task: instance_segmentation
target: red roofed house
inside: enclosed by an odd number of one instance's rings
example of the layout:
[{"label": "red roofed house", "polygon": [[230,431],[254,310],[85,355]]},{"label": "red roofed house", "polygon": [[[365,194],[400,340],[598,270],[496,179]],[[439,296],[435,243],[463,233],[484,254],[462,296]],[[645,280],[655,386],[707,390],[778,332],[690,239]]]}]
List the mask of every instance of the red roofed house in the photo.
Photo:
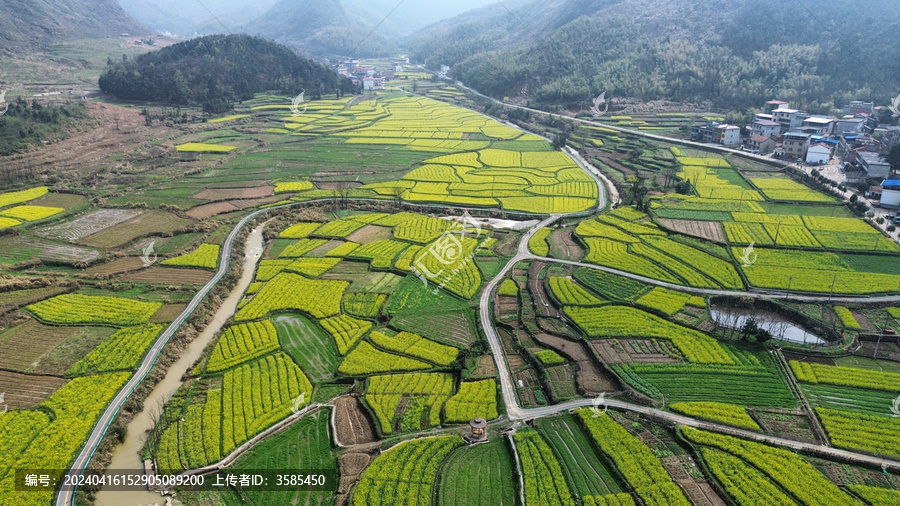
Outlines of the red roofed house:
[{"label": "red roofed house", "polygon": [[744,151],[764,155],[771,153],[775,150],[776,144],[774,140],[770,137],[759,135],[753,135],[744,142]]}]

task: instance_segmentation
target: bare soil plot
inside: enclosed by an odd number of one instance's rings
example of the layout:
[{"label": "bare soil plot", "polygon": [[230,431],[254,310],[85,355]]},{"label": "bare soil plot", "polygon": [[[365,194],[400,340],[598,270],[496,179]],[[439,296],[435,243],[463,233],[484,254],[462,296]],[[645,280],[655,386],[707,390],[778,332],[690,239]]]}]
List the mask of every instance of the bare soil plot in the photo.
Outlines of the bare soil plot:
[{"label": "bare soil plot", "polygon": [[[335,505],[340,506],[349,504],[349,493],[365,469],[374,457],[365,453],[346,453],[341,455],[339,462],[340,480],[337,493],[335,499]],[[371,451],[374,453],[378,449],[374,447]]]},{"label": "bare soil plot", "polygon": [[0,370],[0,393],[5,393],[4,404],[10,409],[31,409],[37,406],[65,384],[68,380],[62,378],[50,376],[38,376],[22,374]]},{"label": "bare soil plot", "polygon": [[550,246],[550,255],[554,258],[558,258],[573,261],[579,261],[583,259],[585,255],[585,251],[577,243],[572,236],[572,232],[575,228],[561,228],[552,232],[547,241]]},{"label": "bare soil plot", "polygon": [[900,347],[897,343],[885,342],[883,340],[879,347],[876,342],[870,341],[860,341],[861,347],[853,353],[856,355],[870,358],[875,356],[877,346],[877,358],[882,359],[896,361],[900,361]]},{"label": "bare soil plot", "polygon": [[552,300],[544,288],[544,284],[540,278],[541,271],[547,264],[543,262],[533,262],[529,271],[528,286],[533,298],[534,302],[535,311],[537,315],[546,317],[551,316],[556,316],[557,312]]},{"label": "bare soil plot", "polygon": [[484,355],[479,358],[477,364],[469,377],[473,379],[478,378],[489,378],[496,377],[497,375],[496,363],[492,355]]},{"label": "bare soil plot", "polygon": [[337,397],[333,402],[334,412],[335,438],[340,445],[347,446],[375,442],[375,433],[371,422],[366,415],[357,399],[350,396]]},{"label": "bare soil plot", "polygon": [[38,258],[45,261],[51,261],[70,264],[85,263],[90,263],[99,259],[101,255],[100,251],[70,244],[55,242],[47,240],[24,236],[0,238],[0,256],[11,258],[19,261],[32,258]]},{"label": "bare soil plot", "polygon": [[273,195],[273,196],[248,200],[232,200],[228,201],[229,204],[239,209],[245,209],[273,203],[285,200],[283,196],[279,195]]},{"label": "bare soil plot", "polygon": [[658,341],[634,339],[622,339],[614,340],[603,339],[590,341],[590,345],[599,356],[603,362],[612,365],[634,363],[679,363],[680,361],[672,357],[674,350],[670,349],[668,343]]},{"label": "bare soil plot", "polygon": [[869,332],[877,331],[877,329],[866,314],[860,311],[856,310],[851,312],[861,327],[862,330]]},{"label": "bare soil plot", "polygon": [[573,359],[577,366],[576,380],[581,390],[590,394],[598,394],[602,392],[617,391],[616,383],[600,369],[586,348],[585,344],[549,334],[540,333],[535,335],[535,339],[542,344],[551,348]]},{"label": "bare soil plot", "polygon": [[0,293],[0,315],[7,312],[44,299],[69,291],[69,288],[57,287],[46,287],[44,288],[18,290],[10,292]]},{"label": "bare soil plot", "polygon": [[751,412],[753,417],[759,424],[767,434],[815,444],[820,444],[812,430],[809,424],[809,420],[806,415],[790,412],[786,410],[765,410],[753,409]]},{"label": "bare soil plot", "polygon": [[678,232],[683,234],[700,238],[723,244],[727,242],[723,227],[720,222],[707,221],[664,219],[660,218],[656,221],[664,227]]},{"label": "bare soil plot", "polygon": [[499,236],[498,240],[493,249],[498,255],[505,256],[513,256],[518,246],[519,233],[506,232]]},{"label": "bare soil plot", "polygon": [[127,221],[93,234],[80,241],[84,244],[105,248],[114,248],[126,244],[139,237],[156,234],[172,232],[193,223],[189,220],[180,218],[172,214],[160,211],[149,211]]},{"label": "bare soil plot", "polygon": [[321,246],[314,249],[308,252],[305,256],[314,257],[324,257],[326,253],[327,253],[344,243],[340,240],[331,240]]},{"label": "bare soil plot", "polygon": [[113,261],[97,265],[84,270],[84,274],[91,276],[104,276],[122,273],[136,270],[144,268],[144,262],[140,258],[134,257],[126,257],[113,260]]},{"label": "bare soil plot", "polygon": [[185,213],[189,216],[196,219],[205,219],[220,214],[237,211],[239,208],[227,202],[216,202],[214,203],[200,205],[192,208]]},{"label": "bare soil plot", "polygon": [[699,483],[690,477],[677,456],[670,456],[662,459],[663,465],[666,469],[688,497],[693,505],[698,506],[726,506],[726,503],[715,492],[711,485],[707,482],[703,482]]},{"label": "bare soil plot", "polygon": [[517,297],[507,296],[495,296],[495,308],[496,318],[501,321],[508,322],[512,320],[518,320],[518,313],[519,305]]},{"label": "bare soil plot", "polygon": [[45,228],[36,232],[40,236],[49,238],[62,239],[75,242],[94,234],[141,215],[144,211],[128,209],[102,209],[81,216],[71,221]]},{"label": "bare soil plot", "polygon": [[391,239],[393,232],[392,228],[373,225],[367,225],[359,229],[347,237],[348,241],[364,244],[377,241]]},{"label": "bare soil plot", "polygon": [[176,319],[184,310],[187,306],[187,304],[165,304],[153,315],[149,321],[149,323],[170,323]]},{"label": "bare soil plot", "polygon": [[124,275],[121,279],[125,281],[143,283],[148,283],[172,285],[202,285],[206,283],[213,277],[214,273],[207,270],[179,268],[157,267],[152,267]]},{"label": "bare soil plot", "polygon": [[[316,186],[321,189],[331,190],[345,188],[355,188],[363,185],[362,183],[356,182],[338,182],[314,181]],[[371,174],[374,172],[348,172],[344,173],[336,173],[322,172],[311,175],[313,177],[324,177],[342,175],[356,175]]]},{"label": "bare soil plot", "polygon": [[71,366],[116,330],[112,328],[94,327],[63,327],[43,325],[35,320],[29,320],[0,334],[0,369],[5,369],[33,373],[62,375]]},{"label": "bare soil plot", "polygon": [[193,198],[203,200],[215,201],[252,199],[266,197],[274,195],[275,186],[263,186],[247,188],[208,188],[194,195]]}]

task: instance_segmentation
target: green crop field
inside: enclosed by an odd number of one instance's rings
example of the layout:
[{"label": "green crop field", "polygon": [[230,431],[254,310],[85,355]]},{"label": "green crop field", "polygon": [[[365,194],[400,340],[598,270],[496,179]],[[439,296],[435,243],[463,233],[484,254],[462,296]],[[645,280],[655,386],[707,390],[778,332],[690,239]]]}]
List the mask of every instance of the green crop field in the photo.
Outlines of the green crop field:
[{"label": "green crop field", "polygon": [[561,464],[570,488],[578,497],[613,494],[624,491],[614,476],[614,473],[599,457],[594,450],[588,436],[584,432],[582,427],[570,415],[561,417],[540,419],[536,424],[538,430],[548,442]]},{"label": "green crop field", "polygon": [[516,504],[514,473],[514,463],[507,443],[503,440],[468,448],[462,448],[453,452],[446,460],[440,474],[439,494],[437,502],[438,506],[465,506],[470,505],[493,506],[511,506]]},{"label": "green crop field", "polygon": [[326,381],[333,377],[339,363],[338,350],[329,336],[307,318],[290,315],[281,315],[272,319],[278,334],[278,341],[287,354],[291,356],[314,383]]}]

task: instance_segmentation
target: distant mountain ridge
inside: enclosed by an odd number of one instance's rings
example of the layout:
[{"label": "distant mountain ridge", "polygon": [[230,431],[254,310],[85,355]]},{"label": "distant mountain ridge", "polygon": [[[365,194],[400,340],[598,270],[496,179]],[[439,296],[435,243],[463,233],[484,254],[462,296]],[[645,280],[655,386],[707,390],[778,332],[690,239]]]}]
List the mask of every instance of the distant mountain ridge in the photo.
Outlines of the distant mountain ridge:
[{"label": "distant mountain ridge", "polygon": [[0,54],[10,55],[21,55],[32,51],[45,49],[49,44],[62,39],[83,38],[116,37],[123,33],[135,35],[149,33],[147,29],[122,10],[117,0],[0,0]]},{"label": "distant mountain ridge", "polygon": [[482,92],[498,97],[508,96],[550,106],[584,104],[601,92],[645,100],[664,99],[744,110],[776,97],[808,110],[826,110],[855,98],[883,101],[900,91],[900,25],[900,13],[895,0],[872,0],[863,4],[849,0],[833,0],[805,8],[803,4],[770,0],[542,0],[505,11],[485,9],[482,16],[467,14],[421,31],[410,38],[411,57],[434,68],[442,64],[454,66],[454,75]]}]

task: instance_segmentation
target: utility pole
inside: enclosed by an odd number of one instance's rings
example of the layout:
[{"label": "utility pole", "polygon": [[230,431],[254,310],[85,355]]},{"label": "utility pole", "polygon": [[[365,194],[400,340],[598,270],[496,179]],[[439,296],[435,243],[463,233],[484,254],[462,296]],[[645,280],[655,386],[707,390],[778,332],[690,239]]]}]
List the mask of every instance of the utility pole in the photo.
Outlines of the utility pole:
[{"label": "utility pole", "polygon": [[786,295],[784,300],[788,300],[789,298],[791,288],[793,279],[794,279],[794,276],[789,276],[789,282]]},{"label": "utility pole", "polygon": [[836,282],[837,272],[835,272],[834,275],[830,293],[828,301],[830,302],[833,296]]}]

